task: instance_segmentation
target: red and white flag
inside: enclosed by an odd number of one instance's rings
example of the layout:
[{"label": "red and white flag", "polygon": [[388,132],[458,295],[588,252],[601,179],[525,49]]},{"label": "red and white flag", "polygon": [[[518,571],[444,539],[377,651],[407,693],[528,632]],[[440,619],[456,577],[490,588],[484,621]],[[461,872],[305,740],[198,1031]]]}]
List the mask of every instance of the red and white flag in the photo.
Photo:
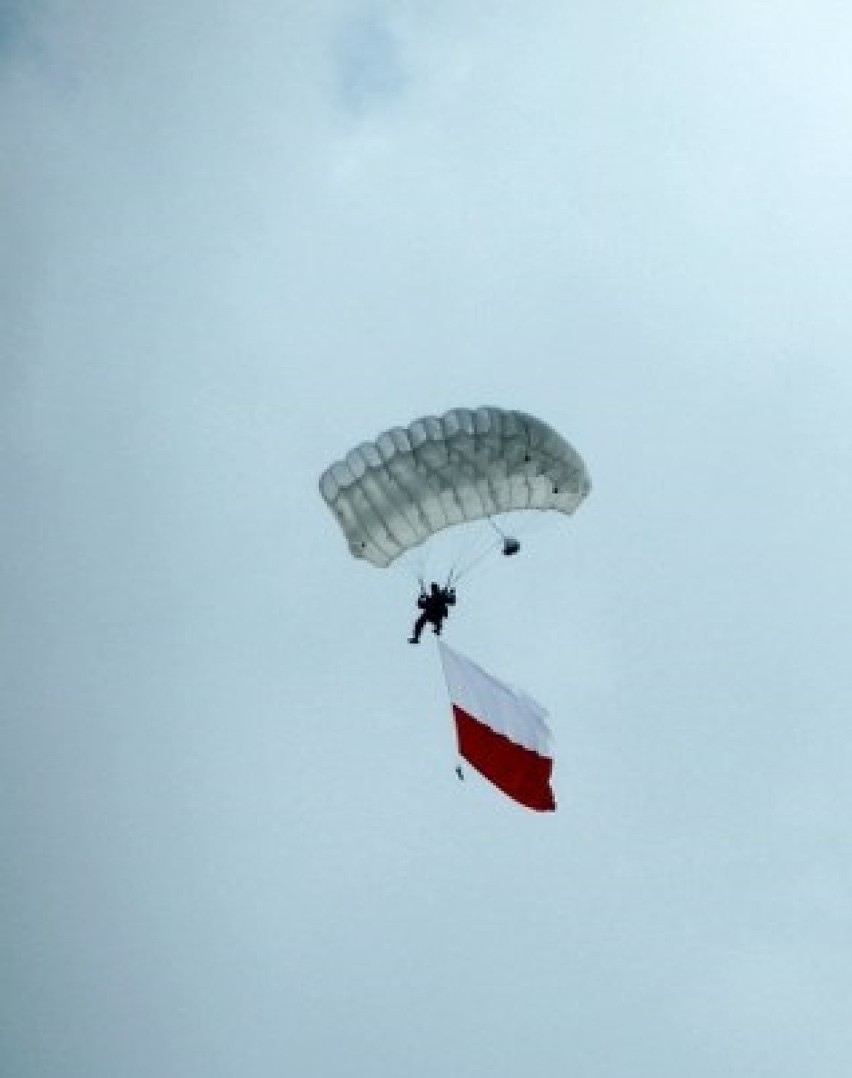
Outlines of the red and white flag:
[{"label": "red and white flag", "polygon": [[526,807],[540,811],[554,811],[556,804],[550,782],[553,765],[550,732],[545,722],[547,713],[543,707],[526,695],[493,677],[470,660],[439,640],[439,651],[454,713],[460,755],[503,792]]}]

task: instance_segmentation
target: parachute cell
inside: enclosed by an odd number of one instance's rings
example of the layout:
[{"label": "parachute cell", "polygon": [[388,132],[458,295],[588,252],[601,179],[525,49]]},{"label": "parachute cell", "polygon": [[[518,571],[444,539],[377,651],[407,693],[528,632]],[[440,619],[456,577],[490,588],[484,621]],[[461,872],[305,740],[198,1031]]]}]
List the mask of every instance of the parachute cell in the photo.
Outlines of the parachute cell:
[{"label": "parachute cell", "polygon": [[374,441],[361,444],[326,469],[319,481],[320,492],[342,528],[352,554],[382,568],[445,528],[518,510],[537,510],[572,514],[590,490],[590,481],[582,457],[548,424],[526,413],[492,407],[474,409],[456,408],[439,417],[422,417],[405,428],[396,427],[382,433]]}]

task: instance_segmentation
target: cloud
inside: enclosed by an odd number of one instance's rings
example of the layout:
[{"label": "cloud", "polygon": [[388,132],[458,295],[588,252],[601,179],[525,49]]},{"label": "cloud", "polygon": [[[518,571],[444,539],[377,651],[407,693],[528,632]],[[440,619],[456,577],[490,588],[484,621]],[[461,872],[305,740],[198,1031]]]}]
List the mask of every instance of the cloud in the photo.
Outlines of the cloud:
[{"label": "cloud", "polygon": [[35,4],[27,4],[26,0],[0,0],[0,60],[15,52],[18,47],[26,38],[26,33],[28,18]]},{"label": "cloud", "polygon": [[338,101],[344,110],[359,114],[389,102],[400,96],[406,86],[406,77],[399,44],[389,20],[375,12],[348,17],[337,33],[337,45],[335,59],[335,78]]}]

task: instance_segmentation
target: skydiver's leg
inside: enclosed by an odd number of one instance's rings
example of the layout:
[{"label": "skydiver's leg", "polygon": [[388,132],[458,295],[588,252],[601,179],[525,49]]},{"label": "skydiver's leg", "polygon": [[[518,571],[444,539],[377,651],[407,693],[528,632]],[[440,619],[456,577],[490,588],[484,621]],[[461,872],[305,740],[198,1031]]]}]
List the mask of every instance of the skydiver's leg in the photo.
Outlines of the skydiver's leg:
[{"label": "skydiver's leg", "polygon": [[427,619],[425,614],[421,614],[417,619],[414,625],[413,633],[409,640],[410,643],[419,643],[420,637]]}]

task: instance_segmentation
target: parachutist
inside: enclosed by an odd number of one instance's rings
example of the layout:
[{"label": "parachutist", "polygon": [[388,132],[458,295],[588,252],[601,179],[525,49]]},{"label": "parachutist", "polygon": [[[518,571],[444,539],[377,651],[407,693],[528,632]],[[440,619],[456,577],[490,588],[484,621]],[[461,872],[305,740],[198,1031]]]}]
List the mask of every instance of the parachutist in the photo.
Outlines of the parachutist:
[{"label": "parachutist", "polygon": [[457,766],[455,770],[457,776],[460,781],[464,781],[464,774],[461,766]]},{"label": "parachutist", "polygon": [[503,555],[508,556],[512,556],[518,553],[521,548],[520,541],[513,537],[507,536],[504,539],[502,551]]},{"label": "parachutist", "polygon": [[419,643],[421,634],[427,622],[431,624],[435,635],[440,635],[443,622],[449,614],[449,607],[456,604],[455,589],[450,587],[441,587],[433,581],[429,593],[423,588],[416,603],[421,612],[415,622],[412,635],[408,642],[415,644]]}]

